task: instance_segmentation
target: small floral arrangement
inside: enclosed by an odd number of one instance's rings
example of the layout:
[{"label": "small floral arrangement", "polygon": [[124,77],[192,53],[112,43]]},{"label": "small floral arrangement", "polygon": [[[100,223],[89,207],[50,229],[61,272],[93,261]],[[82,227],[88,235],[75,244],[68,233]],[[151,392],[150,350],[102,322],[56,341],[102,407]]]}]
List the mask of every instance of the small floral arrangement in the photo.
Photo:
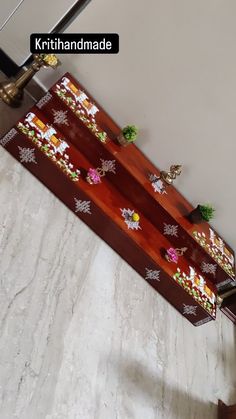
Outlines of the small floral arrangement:
[{"label": "small floral arrangement", "polygon": [[101,183],[101,177],[96,169],[92,168],[91,167],[88,171],[86,179],[88,182],[88,183],[92,184],[96,184]]},{"label": "small floral arrangement", "polygon": [[126,125],[121,131],[117,138],[117,140],[121,146],[126,146],[133,143],[136,139],[138,134],[138,128],[134,125]]},{"label": "small floral arrangement", "polygon": [[213,206],[209,204],[204,204],[206,205],[199,205],[199,210],[201,214],[202,219],[208,222],[214,217],[214,214],[215,210]]},{"label": "small floral arrangement", "polygon": [[136,140],[138,133],[138,128],[134,125],[128,125],[122,129],[122,133],[124,137],[127,141],[132,143],[133,142]]},{"label": "small floral arrangement", "polygon": [[122,215],[125,221],[125,223],[128,227],[128,229],[134,230],[138,230],[142,228],[140,227],[139,223],[140,219],[140,215],[136,212],[134,210],[123,208],[122,210],[121,208]]},{"label": "small floral arrangement", "polygon": [[175,249],[171,247],[172,248],[167,249],[166,254],[166,259],[170,262],[172,262],[177,263],[178,261],[178,254],[176,250],[177,249]]},{"label": "small floral arrangement", "polygon": [[183,256],[184,252],[186,252],[187,248],[185,247],[178,249],[179,248],[174,248],[170,247],[166,252],[165,257],[166,258],[168,262],[172,262],[177,263],[179,258],[179,256]]},{"label": "small floral arrangement", "polygon": [[103,132],[99,132],[95,134],[96,136],[100,141],[105,143],[107,139],[107,136],[106,132],[102,131]]}]

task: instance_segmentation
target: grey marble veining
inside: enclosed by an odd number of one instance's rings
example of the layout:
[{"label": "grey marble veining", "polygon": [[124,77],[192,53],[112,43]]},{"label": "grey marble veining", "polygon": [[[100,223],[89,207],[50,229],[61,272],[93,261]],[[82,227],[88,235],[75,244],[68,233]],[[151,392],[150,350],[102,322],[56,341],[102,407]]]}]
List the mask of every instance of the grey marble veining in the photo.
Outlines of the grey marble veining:
[{"label": "grey marble veining", "polygon": [[218,397],[227,403],[236,403],[236,366],[235,329],[228,319],[219,313],[217,321],[195,328],[183,318],[118,256],[79,220],[56,198],[2,148],[0,154],[0,335],[0,419],[216,419]]}]

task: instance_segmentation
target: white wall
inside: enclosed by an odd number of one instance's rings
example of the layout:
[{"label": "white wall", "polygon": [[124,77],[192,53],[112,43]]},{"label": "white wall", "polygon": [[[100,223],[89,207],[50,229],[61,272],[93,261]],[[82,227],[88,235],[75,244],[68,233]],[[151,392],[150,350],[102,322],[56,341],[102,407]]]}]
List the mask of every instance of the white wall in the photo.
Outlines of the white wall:
[{"label": "white wall", "polygon": [[20,6],[24,0],[9,0],[6,2],[5,0],[4,4],[1,4],[0,24],[0,32],[4,26],[11,17],[17,10]]},{"label": "white wall", "polygon": [[136,123],[141,129],[141,134],[137,144],[159,168],[167,169],[171,163],[181,163],[185,166],[183,173],[176,183],[177,188],[194,204],[210,201],[217,209],[214,226],[232,246],[236,247],[234,216],[236,212],[235,170],[236,138],[236,57],[235,53],[236,35],[235,17],[236,13],[236,2],[232,0],[151,0],[147,1],[135,0],[93,0],[90,4],[69,28],[68,32],[118,32],[120,36],[120,54],[111,56],[82,55],[74,56],[60,56],[64,66],[54,72],[48,70],[41,73],[40,80],[47,88],[66,70],[73,73],[119,124]]},{"label": "white wall", "polygon": [[2,6],[4,0],[0,0],[0,29],[0,46],[9,57],[19,66],[23,65],[30,55],[30,34],[39,32],[41,33],[45,32],[48,33],[56,26],[61,19],[73,6],[78,0],[49,0],[51,1],[45,0],[6,0]]}]

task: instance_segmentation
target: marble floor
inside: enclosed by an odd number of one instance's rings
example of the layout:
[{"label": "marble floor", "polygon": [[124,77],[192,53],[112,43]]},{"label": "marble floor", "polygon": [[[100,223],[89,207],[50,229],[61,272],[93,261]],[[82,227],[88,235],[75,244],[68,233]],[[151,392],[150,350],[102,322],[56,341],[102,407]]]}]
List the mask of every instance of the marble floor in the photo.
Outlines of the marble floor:
[{"label": "marble floor", "polygon": [[[227,318],[219,313],[217,321],[195,328],[183,318],[118,256],[80,221],[41,184],[2,148],[0,154],[0,350],[0,419],[217,419],[217,398],[227,403],[236,403],[236,351],[235,328]],[[4,132],[10,121],[9,110],[0,103],[0,131]]]}]

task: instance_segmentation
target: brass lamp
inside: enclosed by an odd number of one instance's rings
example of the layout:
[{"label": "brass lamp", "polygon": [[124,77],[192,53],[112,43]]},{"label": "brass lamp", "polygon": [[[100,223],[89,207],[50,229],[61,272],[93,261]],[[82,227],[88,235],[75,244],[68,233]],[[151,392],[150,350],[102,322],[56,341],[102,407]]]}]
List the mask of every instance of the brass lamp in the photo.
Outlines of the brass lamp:
[{"label": "brass lamp", "polygon": [[14,81],[7,80],[1,83],[0,84],[0,98],[8,105],[12,107],[16,107],[20,106],[23,98],[24,92],[24,88],[38,71],[43,67],[50,67],[55,69],[59,65],[61,64],[57,57],[55,55],[47,54],[34,54],[33,57],[34,60],[30,67]]}]

